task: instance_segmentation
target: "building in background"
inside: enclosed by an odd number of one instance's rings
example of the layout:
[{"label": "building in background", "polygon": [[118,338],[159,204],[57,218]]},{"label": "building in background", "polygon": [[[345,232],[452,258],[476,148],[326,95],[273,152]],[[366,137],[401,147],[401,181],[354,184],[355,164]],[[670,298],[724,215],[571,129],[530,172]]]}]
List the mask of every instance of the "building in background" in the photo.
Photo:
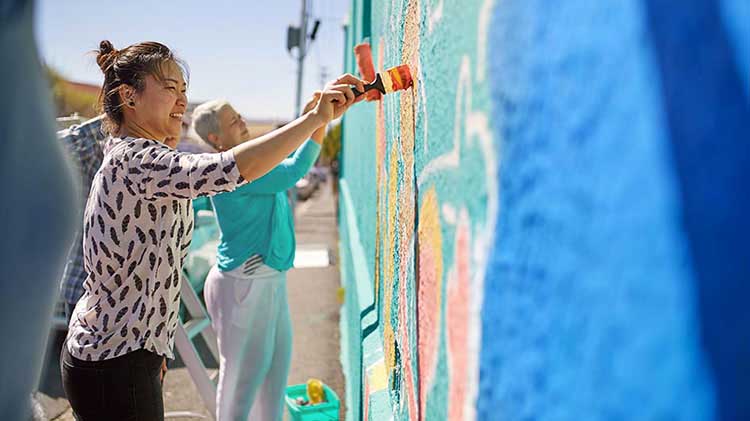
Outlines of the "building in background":
[{"label": "building in background", "polygon": [[358,72],[351,48],[369,38],[377,71],[408,63],[417,80],[413,89],[354,107],[343,119],[340,208],[342,282],[347,292],[342,313],[342,362],[347,381],[347,420],[627,420],[631,419],[728,420],[750,419],[750,337],[745,333],[750,322],[749,218],[750,208],[750,8],[743,0],[691,1],[674,8],[667,2],[563,2],[552,7],[545,1],[352,0],[347,36],[346,72]]}]

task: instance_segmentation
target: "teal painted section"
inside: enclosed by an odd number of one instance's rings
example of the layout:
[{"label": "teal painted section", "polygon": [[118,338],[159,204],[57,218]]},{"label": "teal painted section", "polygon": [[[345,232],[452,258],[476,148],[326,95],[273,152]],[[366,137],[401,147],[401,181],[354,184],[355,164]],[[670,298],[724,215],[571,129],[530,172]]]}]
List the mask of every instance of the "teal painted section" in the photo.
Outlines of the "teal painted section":
[{"label": "teal painted section", "polygon": [[[413,89],[387,96],[380,102],[360,104],[345,115],[342,148],[342,178],[348,189],[348,205],[342,188],[341,210],[343,220],[356,222],[364,259],[373,276],[353,279],[350,258],[342,256],[342,273],[348,297],[361,295],[348,290],[367,288],[374,294],[372,303],[357,303],[360,309],[372,304],[368,313],[357,320],[348,300],[343,309],[348,319],[342,324],[343,347],[363,353],[359,368],[349,353],[347,406],[362,408],[360,414],[350,414],[380,420],[386,413],[397,419],[417,419],[421,411],[432,419],[444,419],[463,411],[476,393],[479,359],[468,350],[479,341],[479,312],[483,264],[471,265],[486,258],[481,253],[491,245],[496,203],[496,159],[489,122],[490,108],[482,39],[487,22],[481,17],[492,2],[477,1],[457,2],[372,1],[369,22],[363,15],[370,1],[354,1],[347,38],[349,51],[363,39],[369,25],[374,65],[381,70],[404,63],[410,64],[417,82]],[[351,53],[345,60],[348,72],[358,73]],[[342,234],[342,241],[352,241],[348,234]],[[384,369],[384,382],[377,374]],[[349,222],[342,230],[353,230]]]}]

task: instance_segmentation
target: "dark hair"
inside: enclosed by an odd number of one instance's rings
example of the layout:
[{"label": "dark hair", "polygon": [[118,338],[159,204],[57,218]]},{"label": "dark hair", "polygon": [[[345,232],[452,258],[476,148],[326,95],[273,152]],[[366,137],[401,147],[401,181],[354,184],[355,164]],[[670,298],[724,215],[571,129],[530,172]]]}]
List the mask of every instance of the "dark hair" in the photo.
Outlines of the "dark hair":
[{"label": "dark hair", "polygon": [[100,41],[96,59],[97,63],[104,74],[104,81],[99,98],[100,111],[106,114],[103,130],[111,135],[119,129],[123,121],[122,103],[118,88],[124,84],[133,87],[136,92],[141,92],[145,87],[145,77],[150,74],[160,80],[163,79],[163,65],[169,62],[174,62],[180,67],[186,80],[188,79],[188,70],[184,62],[177,58],[167,46],[157,42],[144,42],[131,45],[121,50],[116,50],[109,40]]}]

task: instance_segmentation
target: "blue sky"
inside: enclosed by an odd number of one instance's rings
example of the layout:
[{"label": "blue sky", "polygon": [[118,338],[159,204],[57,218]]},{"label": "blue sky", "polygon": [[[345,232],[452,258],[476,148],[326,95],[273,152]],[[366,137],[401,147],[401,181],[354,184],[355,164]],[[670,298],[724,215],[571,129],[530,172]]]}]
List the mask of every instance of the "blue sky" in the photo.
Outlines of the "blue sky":
[{"label": "blue sky", "polygon": [[[119,49],[136,42],[150,40],[163,42],[175,51],[177,55],[187,62],[190,70],[189,101],[200,101],[222,97],[233,103],[239,112],[251,119],[287,119],[293,117],[296,81],[296,61],[286,52],[286,29],[289,24],[299,25],[301,0],[205,1],[150,1],[134,0],[126,2],[39,0],[36,5],[35,32],[43,60],[71,80],[101,84],[102,76],[90,51],[96,48],[102,39],[108,39]],[[308,0],[311,23],[316,18],[321,19],[321,27],[305,61],[303,99],[321,85],[321,65],[326,68],[330,79],[342,72],[343,44],[343,22],[349,11],[350,0]]]}]

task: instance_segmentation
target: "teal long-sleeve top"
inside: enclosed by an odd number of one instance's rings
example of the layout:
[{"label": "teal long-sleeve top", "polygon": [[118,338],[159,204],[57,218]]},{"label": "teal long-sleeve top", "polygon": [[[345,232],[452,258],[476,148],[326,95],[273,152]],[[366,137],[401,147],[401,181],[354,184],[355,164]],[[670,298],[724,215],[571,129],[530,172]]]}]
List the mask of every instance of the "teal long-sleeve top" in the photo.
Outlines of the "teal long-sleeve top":
[{"label": "teal long-sleeve top", "polygon": [[296,249],[293,215],[285,192],[307,173],[319,155],[320,145],[309,139],[288,158],[264,176],[231,192],[219,194],[211,198],[220,231],[220,243],[217,250],[217,266],[222,271],[229,271],[238,267],[252,255],[261,255],[265,264],[279,271],[285,271],[292,267]]}]

